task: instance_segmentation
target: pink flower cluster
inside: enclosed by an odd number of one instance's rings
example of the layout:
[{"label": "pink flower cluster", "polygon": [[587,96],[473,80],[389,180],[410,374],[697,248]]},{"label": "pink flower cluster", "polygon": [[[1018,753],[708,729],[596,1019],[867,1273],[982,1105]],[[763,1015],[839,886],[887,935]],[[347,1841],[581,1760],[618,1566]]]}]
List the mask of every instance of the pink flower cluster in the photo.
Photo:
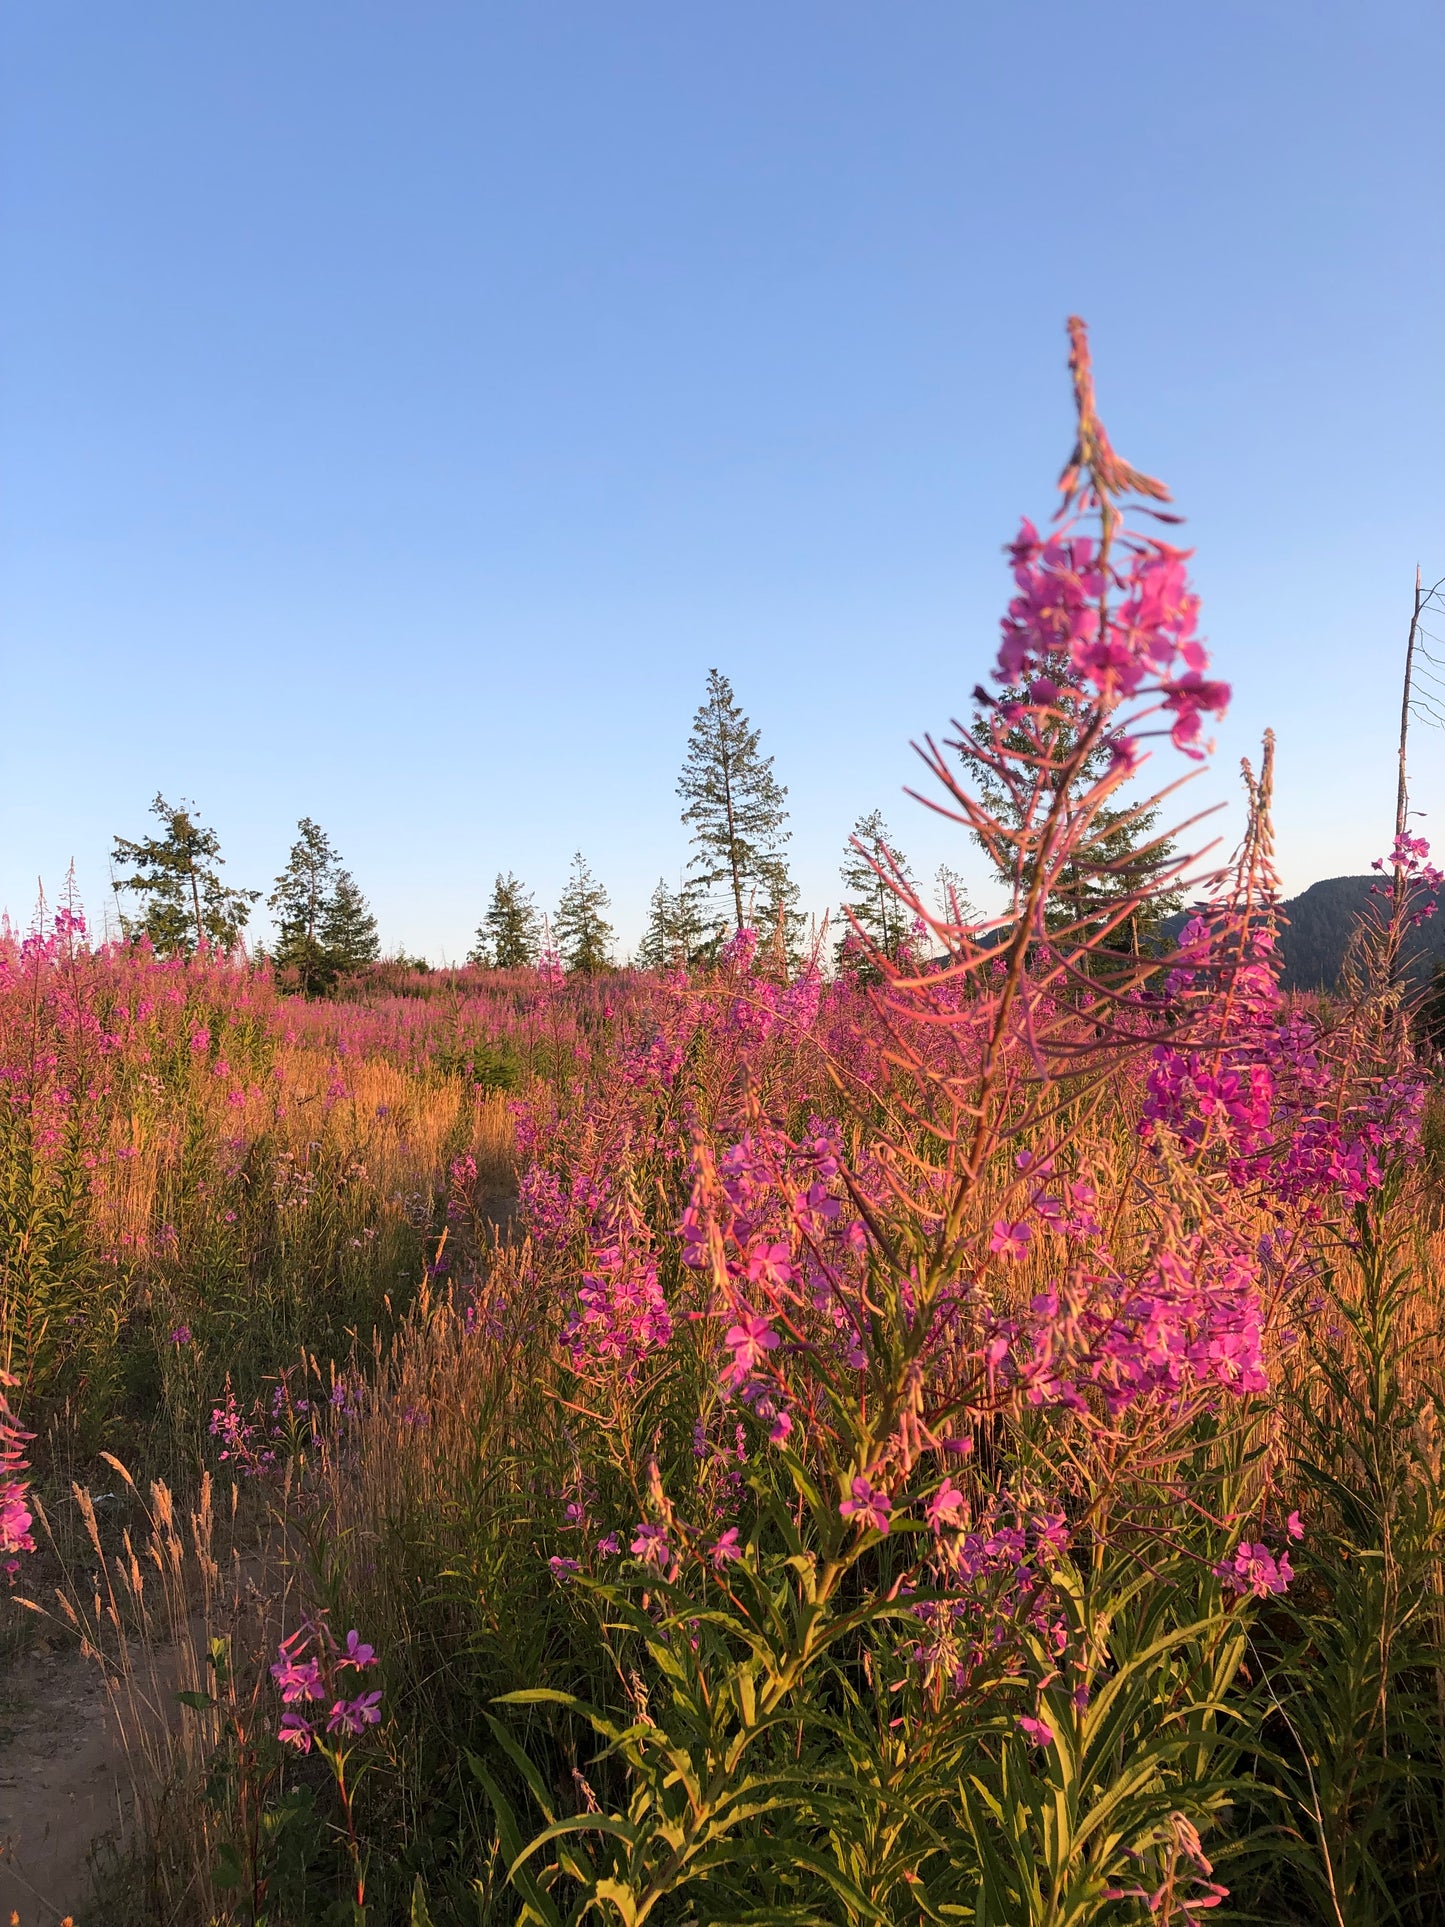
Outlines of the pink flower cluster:
[{"label": "pink flower cluster", "polygon": [[[1435,895],[1445,883],[1445,875],[1430,859],[1430,846],[1427,839],[1403,833],[1397,836],[1388,857],[1374,860],[1371,867],[1377,872],[1389,871],[1403,886],[1406,893],[1405,922],[1416,927],[1436,912]],[[1394,887],[1372,884],[1372,894],[1388,898],[1394,895]]]},{"label": "pink flower cluster", "polygon": [[1077,1273],[1067,1289],[1054,1288],[1035,1296],[1010,1353],[1011,1364],[1031,1404],[1060,1404],[1085,1411],[1085,1387],[1096,1389],[1113,1416],[1146,1399],[1175,1405],[1187,1397],[1217,1391],[1240,1397],[1268,1390],[1258,1264],[1252,1256],[1197,1236],[1180,1238],[1160,1252],[1145,1276],[1136,1282],[1110,1274]]},{"label": "pink flower cluster", "polygon": [[589,1243],[575,1302],[564,1328],[562,1342],[577,1373],[600,1364],[632,1377],[646,1357],[667,1347],[673,1335],[672,1318],[658,1279],[657,1265],[646,1224],[629,1212],[614,1213],[614,1222],[595,1231]]},{"label": "pink flower cluster", "polygon": [[329,1706],[324,1723],[324,1733],[342,1739],[356,1737],[381,1720],[381,1691],[356,1693],[354,1675],[361,1675],[378,1663],[374,1648],[361,1640],[355,1628],[348,1633],[344,1644],[338,1644],[323,1617],[317,1617],[280,1643],[277,1660],[269,1669],[287,1709],[281,1717],[277,1738],[307,1754],[323,1730],[321,1715],[309,1715],[294,1709],[307,1705]]},{"label": "pink flower cluster", "polygon": [[[1187,552],[1155,540],[1132,542],[1124,569],[1103,561],[1098,544],[1089,537],[1060,535],[1044,540],[1026,519],[1009,550],[1017,592],[1004,616],[996,676],[1005,685],[1029,684],[1030,700],[1052,704],[1071,689],[1090,687],[1106,707],[1149,695],[1175,716],[1170,733],[1176,747],[1200,759],[1201,717],[1224,714],[1230,695],[1228,684],[1205,679],[1208,656],[1196,633],[1200,601],[1187,584]],[[1106,595],[1112,600],[1101,630],[1100,611]]]},{"label": "pink flower cluster", "polygon": [[725,1322],[719,1384],[767,1424],[773,1443],[785,1443],[794,1427],[785,1366],[790,1353],[803,1343],[855,1371],[866,1363],[860,1315],[861,1260],[868,1244],[864,1227],[848,1208],[835,1127],[814,1118],[809,1139],[797,1143],[776,1127],[761,1122],[715,1161],[700,1156],[691,1200],[680,1225],[683,1264],[708,1275],[716,1296],[712,1308]]},{"label": "pink flower cluster", "polygon": [[1277,983],[1278,960],[1269,928],[1255,929],[1244,960],[1230,958],[1229,945],[1197,918],[1183,932],[1186,962],[1172,972],[1166,989],[1177,1013],[1213,1007],[1223,1016],[1214,1038],[1186,1050],[1161,1042],[1152,1053],[1141,1129],[1146,1140],[1162,1127],[1196,1157],[1214,1156],[1239,1186],[1252,1186],[1282,1203],[1319,1206],[1331,1193],[1355,1205],[1380,1186],[1386,1164],[1418,1143],[1426,1089],[1426,1077],[1404,1058],[1396,1064],[1360,1063],[1348,1032],[1334,1042],[1305,1014],[1287,1009]]},{"label": "pink flower cluster", "polygon": [[956,1694],[967,1693],[985,1673],[998,1677],[1017,1667],[1022,1658],[1020,1635],[1025,1627],[1039,1635],[1056,1655],[1062,1655],[1067,1642],[1050,1585],[1050,1565],[1067,1549],[1070,1535],[1061,1512],[1009,1510],[1002,1499],[993,1499],[977,1519],[950,1478],[944,1481],[925,1508],[934,1537],[931,1560],[943,1598],[918,1603],[911,1611],[927,1632],[909,1651],[928,1681],[937,1681]]},{"label": "pink flower cluster", "polygon": [[28,1468],[24,1449],[34,1435],[20,1428],[10,1408],[5,1390],[17,1382],[8,1374],[0,1372],[0,1558],[4,1559],[6,1576],[12,1583],[20,1564],[14,1555],[20,1552],[34,1552],[35,1544],[31,1530],[32,1514],[27,1503],[29,1488],[23,1475]]}]

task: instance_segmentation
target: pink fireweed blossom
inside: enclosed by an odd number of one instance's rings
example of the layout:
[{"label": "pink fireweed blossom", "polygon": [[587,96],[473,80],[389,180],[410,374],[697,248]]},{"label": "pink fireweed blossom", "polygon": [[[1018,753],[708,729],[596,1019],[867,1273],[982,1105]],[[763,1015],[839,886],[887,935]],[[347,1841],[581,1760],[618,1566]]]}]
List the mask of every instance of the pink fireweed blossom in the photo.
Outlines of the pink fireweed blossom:
[{"label": "pink fireweed blossom", "polygon": [[990,1252],[1015,1260],[1022,1259],[1027,1253],[1032,1235],[1030,1225],[1021,1222],[1013,1223],[1002,1220],[994,1222],[990,1243]]},{"label": "pink fireweed blossom", "polygon": [[1053,1730],[1044,1720],[1029,1716],[1018,1716],[1017,1724],[1022,1733],[1035,1745],[1042,1748],[1052,1744],[1055,1737]]},{"label": "pink fireweed blossom", "polygon": [[325,1688],[318,1662],[314,1659],[298,1663],[284,1656],[269,1669],[281,1692],[283,1703],[290,1705],[302,1700],[322,1701],[325,1697]]},{"label": "pink fireweed blossom", "polygon": [[35,1544],[31,1529],[33,1518],[28,1504],[29,1486],[23,1475],[28,1469],[24,1448],[34,1436],[17,1425],[9,1405],[5,1391],[17,1382],[8,1374],[0,1371],[0,1556],[5,1558],[7,1575],[12,1581],[19,1564],[12,1555],[21,1552],[35,1552]]},{"label": "pink fireweed blossom", "polygon": [[310,1722],[298,1713],[288,1712],[282,1715],[276,1736],[282,1743],[293,1746],[302,1754],[309,1754],[313,1746],[314,1732]]},{"label": "pink fireweed blossom", "polygon": [[334,1736],[358,1737],[367,1726],[380,1723],[381,1690],[350,1697],[341,1682],[344,1673],[365,1670],[377,1663],[375,1651],[352,1628],[343,1647],[339,1647],[323,1616],[311,1621],[283,1640],[270,1672],[288,1709],[279,1722],[277,1738],[307,1754],[320,1737],[319,1714],[311,1718],[294,1708],[303,1704],[330,1705],[324,1731]]},{"label": "pink fireweed blossom", "polygon": [[732,1355],[732,1362],[725,1376],[726,1382],[734,1388],[739,1387],[758,1368],[766,1363],[768,1353],[778,1347],[781,1340],[766,1318],[756,1314],[746,1314],[725,1333],[725,1344]]},{"label": "pink fireweed blossom", "polygon": [[927,1502],[926,1513],[929,1526],[936,1533],[946,1529],[958,1528],[965,1522],[967,1515],[966,1500],[955,1486],[951,1477],[946,1477],[940,1487]]},{"label": "pink fireweed blossom", "polygon": [[360,1671],[378,1664],[374,1648],[361,1640],[356,1629],[351,1629],[347,1635],[345,1649],[338,1657],[338,1665],[350,1665]]},{"label": "pink fireweed blossom", "polygon": [[1282,1552],[1276,1559],[1263,1544],[1241,1541],[1232,1557],[1221,1562],[1213,1570],[1226,1589],[1242,1596],[1262,1598],[1284,1593],[1294,1577],[1287,1552]]},{"label": "pink fireweed blossom", "polygon": [[742,1548],[739,1543],[739,1531],[737,1527],[730,1527],[708,1548],[708,1559],[717,1570],[721,1570],[729,1563],[742,1558]]},{"label": "pink fireweed blossom", "polygon": [[379,1724],[381,1718],[380,1707],[381,1691],[374,1691],[349,1701],[337,1700],[332,1706],[327,1722],[327,1731],[334,1734],[360,1735],[368,1725]]},{"label": "pink fireweed blossom", "polygon": [[861,1528],[877,1530],[881,1535],[889,1533],[892,1502],[885,1490],[873,1486],[865,1476],[857,1475],[852,1478],[850,1496],[844,1499],[839,1506],[840,1516],[853,1519]]},{"label": "pink fireweed blossom", "polygon": [[635,1536],[630,1545],[631,1552],[645,1564],[651,1565],[664,1571],[670,1563],[671,1557],[665,1530],[661,1525],[642,1521],[635,1528]]}]

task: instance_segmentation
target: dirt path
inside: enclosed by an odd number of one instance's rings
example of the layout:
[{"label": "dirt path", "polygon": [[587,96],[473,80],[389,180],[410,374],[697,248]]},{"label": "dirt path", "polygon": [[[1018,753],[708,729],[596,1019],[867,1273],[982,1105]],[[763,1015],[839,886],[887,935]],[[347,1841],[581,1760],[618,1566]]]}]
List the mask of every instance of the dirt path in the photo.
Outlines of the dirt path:
[{"label": "dirt path", "polygon": [[36,1647],[0,1683],[0,1923],[17,1913],[22,1927],[55,1927],[69,1913],[81,1914],[92,1890],[87,1855],[96,1838],[116,1829],[122,1760],[106,1723],[104,1699],[96,1667],[73,1650],[52,1652]]}]

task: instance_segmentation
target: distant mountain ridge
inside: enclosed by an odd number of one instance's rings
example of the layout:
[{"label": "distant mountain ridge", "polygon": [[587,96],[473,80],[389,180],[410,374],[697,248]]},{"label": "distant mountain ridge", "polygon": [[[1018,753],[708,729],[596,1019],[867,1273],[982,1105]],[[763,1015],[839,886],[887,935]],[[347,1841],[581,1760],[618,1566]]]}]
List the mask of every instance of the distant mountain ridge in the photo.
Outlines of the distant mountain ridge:
[{"label": "distant mountain ridge", "polygon": [[[1335,989],[1347,944],[1361,917],[1371,908],[1371,886],[1381,879],[1368,875],[1322,879],[1280,906],[1288,926],[1281,929],[1282,984],[1285,989],[1309,991]],[[1445,957],[1445,912],[1444,908],[1407,934],[1405,950],[1410,978],[1423,985]]]}]

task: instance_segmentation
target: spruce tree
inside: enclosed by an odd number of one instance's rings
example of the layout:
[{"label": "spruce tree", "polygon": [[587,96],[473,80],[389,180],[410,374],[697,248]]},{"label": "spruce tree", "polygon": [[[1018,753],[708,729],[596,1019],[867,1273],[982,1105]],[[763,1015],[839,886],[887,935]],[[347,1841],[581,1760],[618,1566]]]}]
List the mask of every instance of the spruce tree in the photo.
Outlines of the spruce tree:
[{"label": "spruce tree", "polygon": [[350,871],[339,869],[322,909],[319,930],[322,953],[333,984],[339,976],[352,975],[378,960],[380,948],[376,919]]},{"label": "spruce tree", "polygon": [[575,854],[567,888],[559,904],[554,923],[555,942],[568,971],[591,975],[610,966],[613,928],[604,915],[611,902],[604,887],[596,880],[580,851]]},{"label": "spruce tree", "polygon": [[938,914],[941,922],[958,926],[970,925],[978,920],[979,914],[968,893],[961,875],[944,862],[935,872],[935,889]]},{"label": "spruce tree", "polygon": [[759,955],[771,955],[786,972],[801,963],[808,917],[799,910],[800,889],[779,857],[768,864],[764,875],[761,895],[753,903],[750,916],[759,936]]},{"label": "spruce tree", "polygon": [[321,931],[325,910],[335,883],[338,857],[326,834],[308,817],[298,822],[299,835],[290,852],[287,864],[266,901],[276,915],[277,935],[274,957],[277,970],[295,981],[304,996],[324,994],[336,977],[327,957]]},{"label": "spruce tree", "polygon": [[541,921],[532,896],[512,872],[496,877],[491,900],[478,927],[474,946],[468,957],[470,963],[501,969],[513,969],[529,966],[536,962],[541,930]]},{"label": "spruce tree", "polygon": [[228,952],[236,947],[260,891],[228,888],[217,873],[223,862],[216,833],[199,823],[193,802],[171,806],[158,792],[150,808],[165,828],[162,836],[133,840],[115,837],[111,866],[134,874],[115,878],[115,890],[132,892],[141,898],[144,911],[137,922],[121,917],[126,937],[145,936],[162,956],[190,956],[201,944]]},{"label": "spruce tree", "polygon": [[736,929],[742,929],[759,908],[776,923],[781,915],[785,927],[796,891],[788,881],[782,851],[791,834],[786,827],[785,789],[773,776],[773,759],[759,754],[759,734],[739,707],[728,679],[715,669],[709,671],[706,699],[696,713],[677,793],[684,803],[682,822],[691,826],[696,853],[690,863],[692,892],[703,898],[721,892]]},{"label": "spruce tree", "polygon": [[660,879],[649,900],[649,919],[637,953],[638,967],[660,972],[693,962],[705,951],[710,933],[699,914],[695,898],[687,891],[673,892],[664,879]]},{"label": "spruce tree", "polygon": [[[1093,812],[1089,859],[1072,863],[1058,882],[1044,911],[1047,928],[1104,923],[1120,900],[1142,891],[1148,894],[1147,912],[1128,916],[1110,935],[1108,948],[1141,953],[1158,942],[1163,921],[1182,907],[1182,891],[1157,889],[1154,881],[1177,859],[1175,843],[1157,834],[1160,808],[1142,809],[1127,803],[1102,805]],[[1019,827],[1023,809],[973,747],[990,742],[991,715],[976,711],[970,731],[954,746],[986,807],[1007,826]],[[1105,774],[1110,758],[1109,746],[1101,743],[1087,760],[1063,806],[1066,812]],[[1032,740],[1022,726],[1004,734],[1005,745],[1028,755]],[[1001,692],[1000,706],[1028,701],[1029,690],[1022,685]],[[1011,887],[1015,877],[991,857],[1002,882]],[[1056,756],[1068,753],[1065,731],[1058,740]],[[1057,664],[1049,668],[1056,684],[1063,680]]]},{"label": "spruce tree", "polygon": [[875,951],[896,959],[912,924],[912,914],[884,879],[895,867],[906,882],[912,883],[907,861],[894,843],[880,812],[875,809],[857,819],[839,873],[848,894],[843,905],[845,928],[836,950],[840,964],[859,955],[855,939],[850,945],[855,926],[863,932]]}]

